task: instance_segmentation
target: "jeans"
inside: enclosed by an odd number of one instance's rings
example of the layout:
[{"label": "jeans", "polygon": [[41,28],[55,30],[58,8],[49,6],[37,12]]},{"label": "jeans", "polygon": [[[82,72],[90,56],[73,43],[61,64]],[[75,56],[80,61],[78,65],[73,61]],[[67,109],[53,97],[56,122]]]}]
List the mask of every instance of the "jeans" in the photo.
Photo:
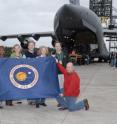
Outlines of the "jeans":
[{"label": "jeans", "polygon": [[[61,88],[60,91],[60,93],[63,93],[64,92],[64,88]],[[58,100],[58,97],[56,97],[56,99],[58,103],[59,104],[60,104]]]},{"label": "jeans", "polygon": [[111,66],[113,67],[115,63],[114,59],[111,59]]},{"label": "jeans", "polygon": [[82,109],[85,107],[84,102],[82,101],[77,102],[77,97],[64,97],[58,96],[57,99],[58,103],[60,103],[63,108],[66,108],[70,111],[74,111]]},{"label": "jeans", "polygon": [[85,64],[88,65],[89,65],[90,61],[88,58],[86,61],[85,59]]}]

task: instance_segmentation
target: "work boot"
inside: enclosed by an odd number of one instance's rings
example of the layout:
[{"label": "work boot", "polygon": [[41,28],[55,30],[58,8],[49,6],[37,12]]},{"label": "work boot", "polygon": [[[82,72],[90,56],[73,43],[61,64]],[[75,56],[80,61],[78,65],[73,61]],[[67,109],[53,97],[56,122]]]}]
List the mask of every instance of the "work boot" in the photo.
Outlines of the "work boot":
[{"label": "work boot", "polygon": [[87,99],[84,99],[83,102],[84,102],[85,110],[89,110],[89,104]]},{"label": "work boot", "polygon": [[48,105],[45,103],[41,103],[39,104],[45,107]]},{"label": "work boot", "polygon": [[66,107],[62,107],[58,109],[61,111],[67,110],[67,108]]},{"label": "work boot", "polygon": [[59,103],[58,102],[57,107],[61,107],[61,104]]},{"label": "work boot", "polygon": [[22,102],[21,101],[17,101],[17,104],[22,104]]}]

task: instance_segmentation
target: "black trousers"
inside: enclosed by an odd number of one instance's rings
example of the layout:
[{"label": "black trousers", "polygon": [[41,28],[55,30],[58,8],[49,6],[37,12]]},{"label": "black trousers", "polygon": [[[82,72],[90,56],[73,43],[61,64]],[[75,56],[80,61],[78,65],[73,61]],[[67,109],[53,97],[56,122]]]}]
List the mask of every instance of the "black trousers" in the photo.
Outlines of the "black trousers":
[{"label": "black trousers", "polygon": [[12,105],[12,100],[6,100],[6,105]]}]

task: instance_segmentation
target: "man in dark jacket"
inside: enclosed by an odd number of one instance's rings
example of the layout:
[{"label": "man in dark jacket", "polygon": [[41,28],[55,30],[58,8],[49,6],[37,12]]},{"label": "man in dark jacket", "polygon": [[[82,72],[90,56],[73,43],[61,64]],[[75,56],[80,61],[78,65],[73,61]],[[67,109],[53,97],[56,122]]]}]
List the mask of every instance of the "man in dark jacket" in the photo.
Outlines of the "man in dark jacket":
[{"label": "man in dark jacket", "polygon": [[66,67],[67,62],[69,61],[69,57],[67,53],[68,52],[66,52],[62,50],[62,46],[60,42],[58,41],[56,41],[54,45],[56,46],[54,46],[56,51],[56,56],[55,57],[59,60],[57,61],[61,61],[63,66]]},{"label": "man in dark jacket", "polygon": [[[69,57],[66,51],[65,53],[62,49],[62,45],[59,41],[55,41],[54,45],[55,51],[55,57],[60,63],[61,61],[61,63],[65,68],[67,63],[69,61]],[[63,83],[62,85],[63,80],[63,76],[61,72],[60,72],[58,68],[59,80],[60,85],[61,89],[61,92],[63,92]],[[56,105],[59,107],[60,105],[61,104]]]}]

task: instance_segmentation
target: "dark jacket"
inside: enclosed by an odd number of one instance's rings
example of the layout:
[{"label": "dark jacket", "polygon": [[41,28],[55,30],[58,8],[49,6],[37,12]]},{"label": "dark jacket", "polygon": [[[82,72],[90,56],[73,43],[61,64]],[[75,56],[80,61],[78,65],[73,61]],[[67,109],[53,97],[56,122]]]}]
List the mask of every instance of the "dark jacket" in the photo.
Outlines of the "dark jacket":
[{"label": "dark jacket", "polygon": [[[57,52],[55,57],[59,60],[57,61],[62,61],[62,64],[65,68],[66,66],[66,65],[69,61],[70,60],[68,54],[67,53],[62,51],[60,54],[57,54]],[[61,74],[60,70],[59,72],[58,70],[58,74]]]},{"label": "dark jacket", "polygon": [[36,58],[37,56],[36,52],[32,53],[28,51],[27,51],[23,54],[25,54],[26,58]]}]

